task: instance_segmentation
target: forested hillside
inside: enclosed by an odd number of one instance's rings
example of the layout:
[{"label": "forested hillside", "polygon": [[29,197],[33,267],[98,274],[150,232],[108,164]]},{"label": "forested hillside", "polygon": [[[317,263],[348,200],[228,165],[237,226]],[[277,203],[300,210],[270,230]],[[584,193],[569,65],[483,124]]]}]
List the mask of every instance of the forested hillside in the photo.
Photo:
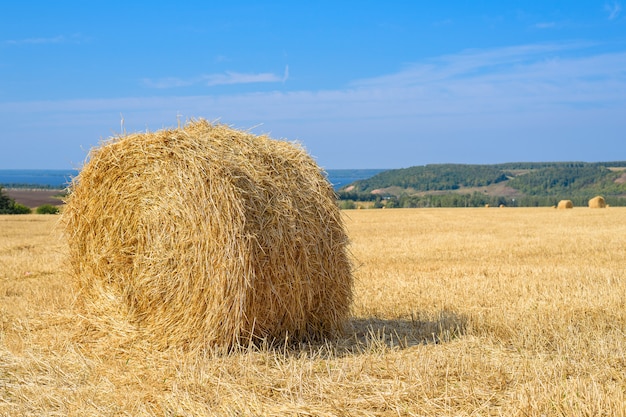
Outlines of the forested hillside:
[{"label": "forested hillside", "polygon": [[512,163],[488,165],[436,164],[385,171],[365,180],[356,181],[339,189],[339,199],[346,201],[375,201],[378,206],[401,207],[456,206],[483,206],[487,204],[518,206],[552,206],[561,199],[572,199],[576,205],[586,205],[587,200],[596,195],[603,195],[611,205],[626,205],[626,161],[591,163],[579,162],[539,163]]},{"label": "forested hillside", "polygon": [[358,191],[367,191],[394,186],[421,191],[454,190],[464,187],[486,186],[495,183],[508,180],[507,173],[496,166],[484,165],[467,165],[445,164],[443,165],[433,165],[419,166],[403,169],[385,171],[369,179],[357,181],[353,184]]}]

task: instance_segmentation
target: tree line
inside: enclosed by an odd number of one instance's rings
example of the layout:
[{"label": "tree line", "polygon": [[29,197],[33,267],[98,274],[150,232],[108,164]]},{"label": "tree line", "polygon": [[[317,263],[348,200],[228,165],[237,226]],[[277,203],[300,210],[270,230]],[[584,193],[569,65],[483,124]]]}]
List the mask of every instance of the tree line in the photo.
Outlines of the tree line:
[{"label": "tree line", "polygon": [[[338,190],[339,201],[373,201],[375,206],[396,207],[476,207],[488,205],[525,206],[551,206],[557,204],[560,199],[570,199],[577,205],[587,205],[588,200],[597,195],[602,195],[610,205],[626,205],[626,161],[600,163],[570,162],[546,163],[512,163],[489,165],[437,164],[385,171],[368,179],[357,181]],[[464,193],[463,188],[476,187],[485,187],[501,183],[509,189],[507,195],[493,195],[493,191],[485,188],[481,192],[473,190]]]},{"label": "tree line", "polygon": [[0,214],[26,214],[31,213],[31,209],[17,202],[4,193],[3,189],[0,185]]}]

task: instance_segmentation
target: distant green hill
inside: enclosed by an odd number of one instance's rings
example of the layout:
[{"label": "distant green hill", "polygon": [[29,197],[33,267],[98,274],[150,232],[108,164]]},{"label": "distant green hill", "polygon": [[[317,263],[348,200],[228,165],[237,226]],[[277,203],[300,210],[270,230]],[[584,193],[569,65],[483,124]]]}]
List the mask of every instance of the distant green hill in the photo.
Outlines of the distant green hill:
[{"label": "distant green hill", "polygon": [[384,171],[370,178],[353,182],[340,188],[338,193],[341,200],[372,201],[391,207],[468,206],[500,205],[527,206],[550,206],[555,204],[561,199],[570,199],[577,205],[586,205],[589,198],[598,195],[603,195],[610,205],[626,205],[626,161],[592,163],[579,162],[531,163],[512,163],[488,165],[450,164],[436,164]]}]

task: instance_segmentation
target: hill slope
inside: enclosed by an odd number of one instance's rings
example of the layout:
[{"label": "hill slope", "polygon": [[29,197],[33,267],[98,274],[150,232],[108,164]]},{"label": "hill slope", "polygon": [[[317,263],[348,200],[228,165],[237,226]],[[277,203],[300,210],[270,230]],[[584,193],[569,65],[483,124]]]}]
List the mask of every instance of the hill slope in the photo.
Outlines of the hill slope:
[{"label": "hill slope", "polygon": [[611,205],[626,205],[626,161],[589,163],[583,162],[533,163],[514,163],[487,165],[447,164],[436,164],[385,171],[368,179],[356,181],[339,189],[340,200],[386,200],[390,206],[398,205],[404,207],[445,206],[481,206],[487,204],[521,205],[526,206],[553,205],[560,199],[574,199],[576,205],[583,205],[590,198],[596,195],[603,195]]}]

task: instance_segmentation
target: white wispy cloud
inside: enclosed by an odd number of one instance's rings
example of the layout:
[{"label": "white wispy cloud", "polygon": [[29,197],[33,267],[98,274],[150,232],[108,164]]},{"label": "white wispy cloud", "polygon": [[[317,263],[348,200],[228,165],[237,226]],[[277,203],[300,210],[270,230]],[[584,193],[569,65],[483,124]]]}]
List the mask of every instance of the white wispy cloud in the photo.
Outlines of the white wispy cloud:
[{"label": "white wispy cloud", "polygon": [[620,14],[622,9],[621,4],[618,2],[614,2],[612,3],[606,3],[604,7],[605,11],[609,14],[608,18],[609,20],[613,20],[617,18]]},{"label": "white wispy cloud", "polygon": [[535,44],[515,46],[492,49],[480,49],[468,50],[455,54],[439,56],[410,65],[404,69],[395,73],[371,78],[353,81],[352,86],[361,88],[365,87],[394,86],[403,88],[414,86],[422,88],[435,85],[444,85],[458,79],[464,84],[469,85],[480,79],[493,79],[503,74],[507,77],[519,72],[533,64],[575,50],[590,46],[586,43],[568,43],[560,44],[555,43],[551,44]]},{"label": "white wispy cloud", "polygon": [[[377,77],[356,80],[342,89],[311,91],[281,91],[192,96],[144,97],[43,102],[0,103],[0,109],[65,110],[93,111],[110,110],[116,114],[125,110],[159,109],[176,114],[177,110],[189,115],[198,115],[215,108],[227,119],[239,119],[241,114],[257,115],[263,120],[278,120],[302,118],[303,113],[314,117],[338,119],[354,117],[364,119],[390,116],[488,112],[498,108],[498,112],[515,111],[533,111],[541,107],[566,108],[582,103],[595,104],[599,107],[615,104],[626,105],[626,52],[589,52],[591,44],[569,43],[565,44],[536,44],[484,50],[470,50],[459,53],[432,58],[409,66],[398,72]],[[287,67],[283,76],[272,74],[237,74],[200,80],[213,83],[280,82],[289,76]],[[164,84],[173,85],[187,81],[177,79],[162,79]]]},{"label": "white wispy cloud", "polygon": [[227,72],[223,74],[213,74],[202,77],[202,79],[207,86],[211,86],[235,84],[264,83],[272,83],[285,81],[285,77],[272,73],[249,73]]},{"label": "white wispy cloud", "polygon": [[446,19],[440,20],[439,20],[432,23],[432,25],[436,27],[449,26],[453,24],[453,20],[449,18]]},{"label": "white wispy cloud", "polygon": [[79,43],[83,42],[88,39],[80,34],[74,34],[72,35],[59,35],[47,37],[36,37],[17,39],[12,39],[3,41],[4,44],[13,46],[24,45],[37,45],[52,44],[75,43]]},{"label": "white wispy cloud", "polygon": [[[261,124],[274,136],[300,140],[327,164],[342,160],[364,148],[362,141],[369,140],[368,147],[380,142],[380,150],[367,148],[371,158],[386,157],[394,165],[416,163],[415,154],[430,158],[441,158],[427,152],[438,152],[448,161],[466,158],[465,152],[500,148],[501,140],[506,140],[510,152],[527,152],[533,142],[544,158],[587,158],[591,151],[610,159],[610,150],[623,140],[626,122],[622,116],[626,103],[626,51],[607,52],[602,46],[585,43],[552,43],[523,45],[492,49],[470,50],[423,60],[393,73],[355,81],[340,89],[257,92],[213,95],[132,97],[104,99],[0,103],[0,122],[10,129],[21,126],[24,131],[37,128],[47,132],[57,130],[65,137],[68,129],[83,130],[79,138],[108,136],[119,124],[119,114],[123,112],[128,131],[162,128],[164,123],[176,124],[176,115],[217,119],[242,128]],[[250,76],[228,75],[211,81],[278,82],[289,76],[287,67],[283,76],[258,74]],[[592,140],[593,147],[568,145],[574,138]],[[549,155],[543,149],[551,141],[560,141]],[[519,160],[520,154],[511,154],[500,159]],[[14,137],[27,136],[16,128]],[[380,158],[366,166],[379,166]],[[563,149],[571,150],[570,156],[563,156]],[[459,154],[450,153],[456,145]]]},{"label": "white wispy cloud", "polygon": [[245,73],[229,71],[217,74],[209,74],[188,78],[169,77],[156,79],[143,79],[142,81],[145,86],[153,88],[163,89],[190,86],[200,84],[210,87],[214,86],[242,84],[265,83],[275,83],[288,81],[289,73],[289,68],[287,65],[282,75],[267,72],[263,73]]},{"label": "white wispy cloud", "polygon": [[556,23],[554,22],[539,22],[534,25],[535,28],[542,29],[548,29],[556,27]]},{"label": "white wispy cloud", "polygon": [[163,89],[167,89],[172,88],[189,86],[198,83],[201,79],[198,78],[186,79],[175,77],[166,77],[155,79],[145,78],[141,80],[143,85],[150,88]]}]

